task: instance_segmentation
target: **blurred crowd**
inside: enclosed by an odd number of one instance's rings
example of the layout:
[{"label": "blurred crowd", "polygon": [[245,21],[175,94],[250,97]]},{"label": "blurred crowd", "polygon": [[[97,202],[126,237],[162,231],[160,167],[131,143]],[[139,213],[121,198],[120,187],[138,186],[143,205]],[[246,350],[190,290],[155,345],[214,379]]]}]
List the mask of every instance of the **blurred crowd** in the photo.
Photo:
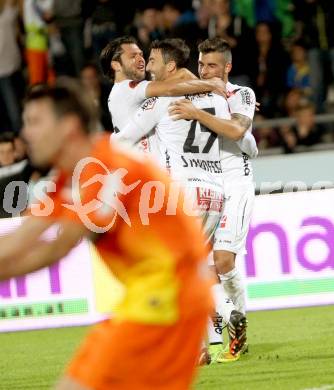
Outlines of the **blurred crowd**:
[{"label": "blurred crowd", "polygon": [[0,0],[0,132],[11,132],[14,140],[20,131],[22,100],[27,86],[39,83],[52,83],[57,76],[68,75],[80,78],[87,93],[91,93],[100,109],[102,128],[113,131],[107,104],[107,99],[111,86],[108,81],[102,79],[98,61],[101,50],[111,39],[124,34],[136,36],[146,56],[152,40],[170,37],[184,38],[192,51],[189,68],[197,75],[197,44],[208,37],[221,36],[231,44],[233,57],[232,82],[252,87],[261,106],[255,119],[257,123],[270,118],[289,117],[294,120],[292,126],[260,127],[254,130],[260,149],[281,146],[286,153],[294,152],[299,145],[309,146],[321,142],[332,142],[334,133],[329,125],[319,126],[314,119],[316,114],[331,112],[334,101],[334,30],[330,24],[334,17],[334,0],[326,0],[145,0],[139,1],[88,0]]}]

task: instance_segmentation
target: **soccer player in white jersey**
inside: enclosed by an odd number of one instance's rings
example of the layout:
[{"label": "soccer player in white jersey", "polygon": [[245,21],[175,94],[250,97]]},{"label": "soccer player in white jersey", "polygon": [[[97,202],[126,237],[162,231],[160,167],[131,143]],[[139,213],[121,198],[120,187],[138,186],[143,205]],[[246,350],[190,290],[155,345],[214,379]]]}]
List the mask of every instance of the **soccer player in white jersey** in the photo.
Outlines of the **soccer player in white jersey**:
[{"label": "soccer player in white jersey", "polygon": [[[208,238],[212,235],[212,229],[217,223],[217,207],[220,203],[219,197],[220,180],[217,188],[217,180],[221,175],[221,168],[217,161],[221,158],[217,148],[220,140],[204,126],[199,126],[197,121],[187,122],[183,121],[173,122],[167,114],[169,104],[178,98],[159,98],[155,97],[145,101],[128,125],[114,136],[119,139],[133,144],[151,129],[155,127],[160,162],[176,180],[180,180],[188,188],[198,188],[199,199],[198,203],[204,207],[204,212],[200,213],[204,219],[204,228]],[[178,65],[183,62],[184,53],[189,52],[182,40],[174,39],[153,43],[147,69],[155,80],[168,80],[177,70]],[[212,94],[187,96],[187,101],[192,101],[195,106],[217,115],[224,125],[221,131],[223,135],[234,138],[236,133],[241,136],[244,131],[238,123],[231,122],[226,100],[220,96]],[[216,210],[207,211],[209,201],[215,206]],[[225,318],[228,323],[232,309]]]},{"label": "soccer player in white jersey", "polygon": [[[203,227],[209,241],[212,237],[221,217],[223,198],[223,192],[221,176],[222,172],[220,161],[220,147],[217,135],[195,121],[173,121],[168,112],[168,106],[179,97],[153,97],[145,100],[129,121],[127,125],[113,136],[119,140],[133,145],[153,129],[156,137],[156,151],[155,156],[161,166],[163,166],[176,182],[180,184],[197,206],[198,215],[203,217]],[[159,81],[167,81],[175,75],[179,68],[185,64],[189,56],[189,49],[182,39],[168,39],[153,42],[147,68],[154,80]],[[211,93],[188,95],[186,96],[195,106],[217,115],[222,118],[230,119],[230,116],[226,100],[221,96]]]},{"label": "soccer player in white jersey", "polygon": [[[196,80],[189,71],[184,68],[178,70],[168,82],[162,81],[145,81],[145,61],[142,50],[138,46],[137,42],[133,37],[125,36],[112,40],[102,51],[100,57],[100,62],[104,75],[114,82],[108,101],[109,110],[111,115],[115,132],[117,132],[126,125],[129,119],[145,99],[154,96],[179,96],[188,93],[210,92],[217,89],[222,90],[225,86],[219,79],[213,80]],[[144,151],[152,151],[154,141],[154,137],[144,137],[139,144],[139,148]]]},{"label": "soccer player in white jersey", "polygon": [[[205,39],[199,46],[199,74],[202,79],[209,79],[213,77],[221,77],[226,84],[227,99],[231,115],[231,121],[239,125],[241,129],[238,135],[236,131],[234,140],[224,137],[222,141],[222,165],[225,194],[226,199],[222,218],[219,226],[215,234],[214,247],[214,263],[222,286],[227,295],[235,305],[237,311],[245,314],[245,291],[243,283],[235,264],[236,255],[244,253],[249,224],[255,196],[254,191],[252,168],[250,157],[255,157],[257,153],[256,143],[251,133],[256,101],[254,92],[249,88],[231,84],[228,80],[228,75],[232,67],[232,61],[231,50],[227,42],[220,38]],[[187,101],[179,101],[174,104],[169,113],[179,119],[197,120],[213,131],[221,134],[222,123],[220,119],[210,114],[199,110]],[[228,361],[235,360],[240,357],[240,353],[236,353],[232,356],[228,353],[218,357],[218,361]],[[240,318],[239,338],[246,340],[244,318]],[[230,327],[229,331],[232,344],[236,329]],[[232,312],[232,316],[236,313]]]}]

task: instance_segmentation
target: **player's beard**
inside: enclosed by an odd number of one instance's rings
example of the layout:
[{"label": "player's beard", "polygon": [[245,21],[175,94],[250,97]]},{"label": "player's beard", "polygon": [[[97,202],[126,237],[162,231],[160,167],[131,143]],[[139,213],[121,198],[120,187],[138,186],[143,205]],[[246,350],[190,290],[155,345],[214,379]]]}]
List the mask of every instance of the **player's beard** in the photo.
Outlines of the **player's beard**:
[{"label": "player's beard", "polygon": [[131,70],[133,69],[125,68],[123,65],[123,72],[126,78],[130,80],[133,80],[140,81],[144,80],[145,76],[145,72],[146,71],[142,72],[138,70]]}]

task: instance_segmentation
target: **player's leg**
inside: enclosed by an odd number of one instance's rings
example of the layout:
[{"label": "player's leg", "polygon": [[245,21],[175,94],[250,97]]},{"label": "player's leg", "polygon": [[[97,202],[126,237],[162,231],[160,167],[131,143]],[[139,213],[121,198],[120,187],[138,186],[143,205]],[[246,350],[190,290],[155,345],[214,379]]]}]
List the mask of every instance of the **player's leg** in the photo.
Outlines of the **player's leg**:
[{"label": "player's leg", "polygon": [[254,189],[250,186],[242,191],[230,191],[225,204],[224,213],[220,225],[215,233],[214,248],[214,261],[218,276],[221,282],[221,287],[229,298],[233,301],[236,310],[232,311],[228,324],[228,328],[230,339],[230,354],[235,355],[241,350],[245,348],[246,342],[246,329],[247,323],[245,315],[246,310],[245,303],[245,289],[243,281],[235,263],[236,255],[244,250],[254,198]]},{"label": "player's leg", "polygon": [[225,291],[227,295],[233,302],[236,308],[239,312],[246,313],[245,294],[245,290],[243,281],[241,275],[236,267],[235,262],[236,254],[230,251],[224,250],[214,250],[214,261],[218,275]]}]

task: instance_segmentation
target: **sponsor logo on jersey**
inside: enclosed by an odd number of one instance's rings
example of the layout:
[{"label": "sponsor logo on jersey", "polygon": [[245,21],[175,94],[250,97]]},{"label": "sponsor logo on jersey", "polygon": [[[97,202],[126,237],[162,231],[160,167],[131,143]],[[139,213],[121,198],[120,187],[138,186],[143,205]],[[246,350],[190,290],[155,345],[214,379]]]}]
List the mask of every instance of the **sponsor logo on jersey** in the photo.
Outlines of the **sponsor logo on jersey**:
[{"label": "sponsor logo on jersey", "polygon": [[248,176],[250,174],[249,161],[249,157],[246,153],[242,153],[243,162],[244,176]]},{"label": "sponsor logo on jersey", "polygon": [[240,93],[242,98],[242,105],[247,105],[249,106],[253,104],[252,97],[250,91],[247,89],[241,89]]},{"label": "sponsor logo on jersey", "polygon": [[211,189],[198,187],[197,190],[197,196],[198,204],[201,210],[221,212],[223,207],[223,194],[220,192]]},{"label": "sponsor logo on jersey", "polygon": [[211,97],[214,95],[210,92],[206,93],[202,93],[192,94],[191,95],[187,94],[186,93],[185,98],[191,101],[193,101],[200,98],[206,97],[209,96],[207,97]]},{"label": "sponsor logo on jersey", "polygon": [[147,111],[153,109],[153,108],[155,104],[158,99],[158,97],[152,97],[146,100],[145,101],[141,106],[141,108],[143,111]]},{"label": "sponsor logo on jersey", "polygon": [[187,158],[183,156],[181,156],[181,158],[183,162],[183,167],[186,168],[200,168],[208,172],[215,173],[222,173],[222,169],[220,160],[215,160],[213,161],[200,159],[198,158]]}]

